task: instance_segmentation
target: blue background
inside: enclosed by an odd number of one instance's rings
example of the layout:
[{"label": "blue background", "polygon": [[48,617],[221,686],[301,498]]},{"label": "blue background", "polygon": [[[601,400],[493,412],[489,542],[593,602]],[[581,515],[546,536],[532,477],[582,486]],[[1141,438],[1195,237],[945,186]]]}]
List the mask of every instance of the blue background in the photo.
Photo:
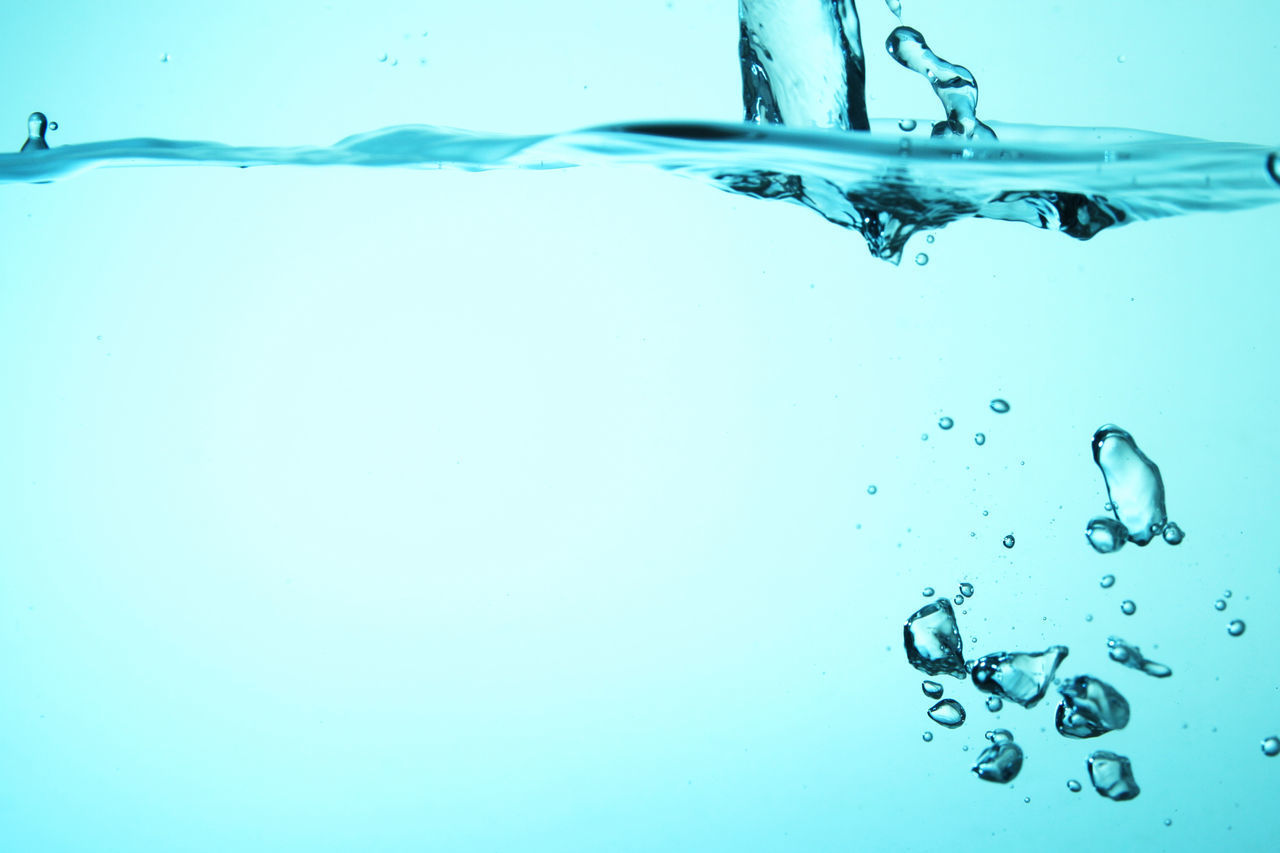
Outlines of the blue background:
[{"label": "blue background", "polygon": [[[1280,826],[1273,803],[1280,760],[1262,756],[1258,740],[1279,731],[1274,525],[1278,491],[1274,243],[1280,208],[1133,225],[1083,244],[1013,224],[969,221],[939,232],[926,267],[871,260],[859,239],[796,207],[755,202],[640,168],[521,173],[169,168],[103,170],[61,183],[0,189],[0,848],[16,850],[662,850],[989,849],[994,842],[1047,849],[1269,849]],[[0,33],[0,108],[17,148],[32,109],[60,122],[51,145],[142,135],[253,144],[317,144],[385,125],[420,122],[510,132],[553,131],[630,118],[740,118],[736,7],[732,2],[10,3]],[[904,16],[941,55],[974,71],[987,120],[1125,127],[1280,145],[1273,85],[1279,12],[1273,3],[904,2]],[[1052,703],[990,715],[971,686],[946,681],[971,718],[955,732],[933,725],[899,638],[925,584],[949,593],[964,579],[977,588],[960,621],[969,654],[1070,645],[1061,675],[1097,674],[1134,705],[1130,727],[1088,744],[1053,732]],[[1081,532],[1106,499],[1088,440],[1108,420],[1126,427],[1161,468],[1186,543],[1094,555]],[[872,116],[937,116],[933,94],[880,47],[896,20],[878,2],[861,3]],[[981,783],[968,770],[994,723],[1012,729],[1028,758],[1012,787]],[[1131,756],[1142,796],[1113,804],[1090,791],[1083,760],[1094,747]],[[1159,682],[1106,660],[1109,633],[1136,643],[1175,673]]]}]

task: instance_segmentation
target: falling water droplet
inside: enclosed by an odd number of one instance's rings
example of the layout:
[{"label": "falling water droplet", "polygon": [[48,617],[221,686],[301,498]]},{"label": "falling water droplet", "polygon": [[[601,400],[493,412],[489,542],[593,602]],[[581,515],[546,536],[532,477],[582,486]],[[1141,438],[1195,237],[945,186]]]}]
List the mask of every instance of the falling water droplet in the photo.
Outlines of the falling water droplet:
[{"label": "falling water droplet", "polygon": [[939,428],[943,430],[950,430],[954,424],[953,418],[946,416],[944,416],[939,419],[938,424]]},{"label": "falling water droplet", "polygon": [[1006,413],[1010,411],[1010,404],[1005,400],[1001,398],[991,400],[990,405],[990,409],[994,412],[1001,414]]},{"label": "falling water droplet", "polygon": [[28,118],[28,137],[19,150],[22,152],[32,150],[47,150],[49,146],[44,138],[48,124],[46,117],[42,112],[32,112]]},{"label": "falling water droplet", "polygon": [[1262,740],[1261,745],[1262,752],[1269,757],[1274,757],[1280,754],[1280,738],[1273,735]]},{"label": "falling water droplet", "polygon": [[923,266],[927,264],[929,260],[929,256],[925,252],[921,252],[916,254],[914,259],[916,264],[920,266]]},{"label": "falling water droplet", "polygon": [[1012,534],[1008,534],[1003,538],[1002,543],[1006,549],[1012,549],[1015,545],[1015,538]]},{"label": "falling water droplet", "polygon": [[1136,604],[1131,600],[1126,599],[1122,602],[1121,607],[1122,612],[1126,615],[1133,615],[1136,611]]},{"label": "falling water droplet", "polygon": [[1236,619],[1228,623],[1227,630],[1231,636],[1241,636],[1245,630],[1245,624],[1242,620]]},{"label": "falling water droplet", "polygon": [[976,445],[981,446],[985,444],[986,438],[984,433],[979,432],[974,435],[974,441]]},{"label": "falling water droplet", "polygon": [[1100,581],[1100,586],[1105,589],[1113,586],[1115,582],[1115,576],[1110,574],[1109,574],[1102,577]]},{"label": "falling water droplet", "polygon": [[901,7],[901,0],[885,0],[887,8],[901,21],[902,10]]},{"label": "falling water droplet", "polygon": [[918,123],[913,119],[903,119],[898,122],[899,129],[905,132],[910,132],[916,129]]}]

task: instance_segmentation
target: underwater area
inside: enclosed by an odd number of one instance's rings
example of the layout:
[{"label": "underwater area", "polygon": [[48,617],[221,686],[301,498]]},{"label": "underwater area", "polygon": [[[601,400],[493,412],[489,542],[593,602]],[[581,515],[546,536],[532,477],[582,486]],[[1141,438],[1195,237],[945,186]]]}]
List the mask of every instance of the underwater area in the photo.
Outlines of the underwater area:
[{"label": "underwater area", "polygon": [[886,850],[1271,849],[1280,821],[1271,805],[1280,772],[1280,629],[1268,610],[1280,589],[1273,519],[1279,500],[1275,238],[1280,221],[1280,118],[1272,107],[1280,8],[1268,2],[1033,3],[848,0],[271,3],[73,2],[9,8],[0,38],[0,240],[0,680],[0,850]]}]

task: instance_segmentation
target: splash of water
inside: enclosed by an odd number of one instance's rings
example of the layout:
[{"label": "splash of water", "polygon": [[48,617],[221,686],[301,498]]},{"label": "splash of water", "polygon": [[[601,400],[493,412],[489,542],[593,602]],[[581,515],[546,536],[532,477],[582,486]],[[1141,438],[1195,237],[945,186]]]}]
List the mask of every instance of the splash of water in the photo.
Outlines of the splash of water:
[{"label": "splash of water", "polygon": [[978,91],[976,80],[970,71],[962,66],[952,64],[938,57],[928,46],[922,34],[911,27],[899,26],[892,31],[886,42],[886,50],[901,65],[926,77],[942,104],[947,118],[935,124],[932,131],[933,137],[948,136],[993,140],[997,138],[993,130],[976,118]]}]

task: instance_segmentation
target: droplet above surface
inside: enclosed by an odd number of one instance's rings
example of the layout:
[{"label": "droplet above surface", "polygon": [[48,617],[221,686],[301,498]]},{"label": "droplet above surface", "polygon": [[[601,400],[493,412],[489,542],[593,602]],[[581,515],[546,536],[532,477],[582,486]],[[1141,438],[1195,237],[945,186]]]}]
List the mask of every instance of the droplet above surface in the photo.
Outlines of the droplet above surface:
[{"label": "droplet above surface", "polygon": [[19,149],[19,153],[37,150],[47,150],[49,146],[46,141],[45,136],[48,126],[47,117],[41,112],[32,112],[28,118],[28,138]]},{"label": "droplet above surface", "polygon": [[1043,652],[1034,653],[1016,652],[1000,652],[984,656],[974,663],[971,673],[973,683],[980,690],[1029,708],[1042,699],[1051,683],[1058,667],[1068,654],[1066,646],[1053,646]]},{"label": "droplet above surface", "polygon": [[1072,678],[1059,688],[1063,698],[1056,711],[1055,724],[1057,729],[1063,736],[1082,739],[1096,737],[1108,732],[1124,728],[1129,723],[1130,709],[1127,700],[1112,686],[1098,679],[1086,675]]},{"label": "droplet above surface", "polygon": [[1088,771],[1092,783],[1099,794],[1115,801],[1123,801],[1132,799],[1138,796],[1140,789],[1133,775],[1131,763],[1128,758],[1109,751],[1098,751],[1091,754],[1088,760]]},{"label": "droplet above surface", "polygon": [[923,607],[911,616],[904,625],[904,643],[908,659],[912,666],[928,675],[949,674],[962,679],[967,676],[962,648],[962,638],[959,632],[951,602],[946,599],[940,599]]},{"label": "droplet above surface", "polygon": [[927,713],[930,718],[941,725],[951,728],[959,727],[965,721],[966,715],[964,710],[960,703],[953,699],[943,699],[931,707]]}]

